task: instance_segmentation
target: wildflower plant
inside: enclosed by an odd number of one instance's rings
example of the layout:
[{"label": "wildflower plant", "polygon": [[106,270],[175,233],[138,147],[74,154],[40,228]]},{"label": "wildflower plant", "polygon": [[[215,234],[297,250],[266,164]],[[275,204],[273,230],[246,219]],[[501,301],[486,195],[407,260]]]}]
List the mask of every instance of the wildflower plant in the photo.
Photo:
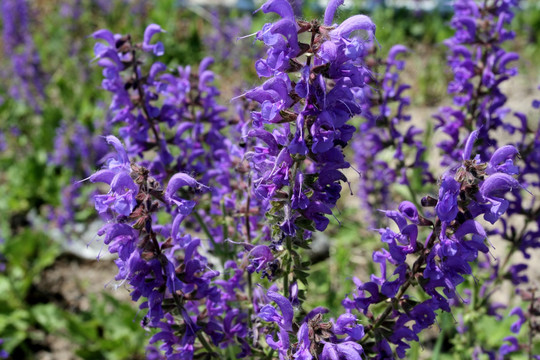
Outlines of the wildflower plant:
[{"label": "wildflower plant", "polygon": [[[375,25],[369,17],[358,13],[338,22],[336,14],[344,0],[329,0],[322,19],[304,20],[287,0],[267,0],[257,11],[269,19],[258,32],[241,40],[261,42],[266,52],[253,63],[260,82],[233,99],[223,99],[209,56],[195,66],[172,66],[160,61],[167,50],[161,41],[170,34],[158,24],[150,24],[139,34],[116,34],[103,28],[90,35],[95,42],[93,63],[102,70],[102,88],[110,93],[109,112],[100,137],[91,137],[86,127],[59,127],[51,162],[69,167],[87,178],[66,188],[65,207],[55,218],[62,225],[73,221],[79,187],[95,182],[99,191],[92,193],[93,206],[104,222],[98,233],[117,263],[116,286],[128,288],[132,300],[139,303],[141,326],[150,333],[147,349],[148,359],[243,358],[266,359],[341,360],[406,358],[412,343],[421,341],[421,334],[438,323],[442,313],[491,315],[503,318],[491,296],[504,280],[516,286],[524,304],[506,312],[514,321],[505,340],[496,348],[470,344],[467,355],[507,356],[520,351],[533,356],[533,340],[524,345],[516,334],[527,324],[531,340],[537,330],[538,292],[532,288],[525,290],[527,265],[511,261],[518,249],[527,257],[538,244],[539,211],[533,195],[538,189],[540,134],[523,112],[512,113],[518,121],[512,122],[501,85],[518,71],[509,65],[519,57],[503,49],[502,42],[514,38],[509,26],[518,2],[457,0],[451,25],[457,33],[445,43],[449,48],[448,63],[454,77],[448,88],[454,103],[435,114],[435,130],[446,135],[436,146],[441,152],[441,164],[430,162],[431,134],[410,123],[408,87],[400,77],[409,48],[395,44],[383,59]],[[338,312],[310,305],[311,244],[340,215],[337,206],[342,194],[358,191],[367,224],[381,240],[371,255],[376,269],[367,279],[339,273],[353,283],[353,291],[343,298]],[[499,236],[511,243],[503,261],[491,259],[492,240]],[[507,144],[493,133],[501,129],[520,138]],[[459,324],[457,334],[475,326],[469,316]],[[410,197],[395,197],[396,184],[407,186]],[[525,219],[520,229],[513,221],[516,215]],[[82,158],[101,164],[97,171]],[[33,47],[27,37],[18,46]],[[3,32],[9,38],[9,25]]]}]

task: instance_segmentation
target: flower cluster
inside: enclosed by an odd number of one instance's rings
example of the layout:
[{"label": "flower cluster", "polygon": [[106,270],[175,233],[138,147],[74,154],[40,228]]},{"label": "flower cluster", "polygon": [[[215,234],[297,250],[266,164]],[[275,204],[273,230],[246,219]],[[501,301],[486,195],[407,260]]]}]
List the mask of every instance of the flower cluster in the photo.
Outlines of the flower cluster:
[{"label": "flower cluster", "polygon": [[[373,252],[373,261],[380,265],[380,275],[371,275],[371,281],[365,282],[355,279],[357,290],[342,302],[346,312],[333,321],[324,323],[323,316],[328,310],[321,308],[314,309],[299,323],[295,322],[292,293],[288,299],[271,288],[259,308],[258,317],[265,322],[275,324],[275,333],[266,336],[267,345],[278,352],[280,359],[292,358],[311,359],[360,359],[362,354],[374,359],[394,359],[391,343],[395,345],[395,351],[400,358],[404,357],[411,341],[419,341],[418,334],[435,323],[437,310],[449,312],[457,293],[456,287],[464,281],[464,277],[472,274],[471,264],[478,258],[478,253],[488,253],[487,235],[482,225],[475,219],[481,216],[495,223],[504,212],[508,201],[503,196],[521,185],[509,174],[511,167],[501,167],[502,162],[512,166],[512,155],[516,151],[506,147],[499,149],[488,163],[481,163],[476,160],[468,160],[477,134],[473,132],[467,144],[461,165],[446,172],[441,178],[439,200],[426,197],[423,201],[424,206],[435,207],[436,217],[431,220],[420,215],[418,209],[411,202],[405,201],[400,204],[397,211],[386,211],[385,216],[396,224],[397,231],[387,228],[379,230],[381,240],[388,248]],[[420,301],[410,297],[405,293],[411,286],[423,290],[426,300]],[[369,325],[360,325],[354,312],[368,317]],[[390,303],[377,317],[376,305]],[[424,241],[419,241],[423,228],[431,228]]]},{"label": "flower cluster", "polygon": [[[392,358],[389,343],[395,344],[398,357],[403,358],[410,341],[418,341],[418,333],[434,324],[437,310],[450,311],[452,300],[456,295],[456,287],[464,281],[464,276],[472,274],[471,263],[477,260],[479,252],[486,253],[490,250],[486,245],[487,235],[481,224],[475,219],[481,216],[495,223],[505,211],[509,201],[504,198],[505,194],[521,187],[518,181],[509,174],[506,168],[497,167],[500,163],[511,159],[509,148],[502,148],[494,155],[489,163],[482,163],[477,160],[468,160],[477,132],[470,137],[464,152],[464,159],[459,167],[448,170],[440,179],[439,200],[427,197],[423,199],[423,206],[435,207],[437,217],[433,220],[422,217],[416,207],[410,202],[402,202],[396,211],[386,211],[385,215],[396,224],[398,231],[388,228],[379,230],[381,241],[389,247],[373,253],[373,260],[380,265],[380,276],[373,275],[370,282],[357,281],[358,291],[342,303],[346,308],[368,314],[372,305],[390,301],[391,303],[379,317],[373,319],[373,324],[366,328],[378,341],[370,351],[379,352],[377,359]],[[412,286],[420,287],[427,296],[427,300],[419,301],[406,296],[406,290]],[[432,228],[425,241],[418,241],[422,226]],[[389,264],[396,269],[391,273],[388,269]],[[499,156],[504,152],[508,156]],[[406,261],[412,258],[414,262]]]},{"label": "flower cluster", "polygon": [[450,24],[456,31],[453,37],[445,41],[449,49],[447,60],[454,76],[448,87],[448,92],[453,95],[454,104],[459,108],[443,107],[435,117],[439,122],[437,127],[450,137],[438,144],[445,154],[442,165],[446,166],[451,165],[460,157],[460,144],[464,131],[470,132],[474,129],[478,129],[480,139],[486,140],[478,145],[478,153],[483,161],[488,161],[490,153],[488,149],[497,147],[497,141],[490,135],[494,129],[502,128],[511,133],[519,129],[503,119],[511,111],[504,107],[507,99],[501,89],[501,84],[517,74],[517,67],[512,67],[512,63],[519,59],[519,54],[505,51],[501,46],[505,41],[514,39],[515,33],[507,29],[514,16],[514,11],[520,0],[500,2],[495,0],[478,3],[472,0],[459,0],[454,3],[455,14]]},{"label": "flower cluster", "polygon": [[[404,130],[405,123],[410,121],[411,117],[406,114],[406,109],[410,104],[410,98],[404,94],[411,86],[400,82],[400,72],[404,69],[405,61],[398,58],[401,54],[407,53],[408,49],[402,45],[396,45],[391,48],[385,61],[377,56],[377,48],[373,43],[369,50],[370,56],[367,62],[373,75],[365,80],[369,84],[357,95],[365,100],[361,116],[365,121],[361,124],[353,142],[353,147],[355,151],[355,163],[361,175],[358,192],[360,198],[369,218],[370,223],[375,226],[381,221],[379,209],[393,208],[391,187],[396,182],[410,186],[407,174],[407,169],[416,168],[422,171],[422,182],[434,181],[431,175],[427,170],[428,164],[423,158],[425,147],[417,137],[423,131],[412,124]],[[384,72],[377,76],[379,66],[384,66]],[[392,152],[392,160],[389,160],[388,151]],[[411,152],[414,157],[410,160],[407,155],[411,156]]]},{"label": "flower cluster", "polygon": [[[94,171],[95,167],[105,160],[108,150],[107,144],[103,136],[93,135],[87,126],[78,123],[74,124],[62,121],[56,132],[54,140],[54,150],[49,156],[49,163],[58,167],[62,172],[67,172],[71,179],[70,185],[62,188],[61,205],[55,208],[51,207],[50,219],[69,239],[76,231],[72,225],[75,221],[76,215],[90,200],[88,194],[81,192],[82,185],[79,179],[89,177]],[[94,131],[106,134],[110,132],[109,126],[104,126],[96,120],[93,125]]]},{"label": "flower cluster", "polygon": [[209,53],[215,58],[219,58],[222,64],[232,66],[233,69],[238,70],[242,64],[242,60],[246,58],[250,60],[258,57],[260,53],[260,48],[256,47],[240,38],[240,36],[250,32],[252,25],[252,19],[250,15],[245,15],[235,18],[225,18],[222,13],[216,11],[211,13],[210,20],[214,29],[211,33],[204,37],[204,43],[207,48]]},{"label": "flower cluster", "polygon": [[[226,137],[222,132],[228,124],[222,113],[227,109],[217,103],[218,90],[212,83],[215,75],[208,68],[214,60],[206,58],[200,63],[197,74],[193,74],[191,67],[177,67],[176,74],[167,71],[166,65],[158,61],[147,66],[149,72],[144,74],[141,57],[147,52],[159,57],[165,51],[161,42],[152,43],[152,38],[163,30],[157,25],[153,24],[147,27],[142,44],[133,43],[130,36],[114,35],[107,30],[96,31],[92,37],[106,41],[96,43],[95,53],[104,75],[103,88],[114,94],[110,109],[113,113],[112,122],[123,124],[119,132],[126,143],[128,155],[141,157],[140,165],[146,167],[157,181],[162,183],[177,171],[192,175],[205,185],[211,187],[211,214],[223,214],[222,203],[227,214],[239,211],[247,205],[245,197],[237,194],[237,190],[244,191],[247,185],[246,181],[238,181],[234,178],[242,168],[243,148]],[[211,224],[208,236],[219,244],[227,238],[226,229],[206,216],[203,220]],[[242,122],[230,120],[238,125],[231,133],[241,134]],[[141,156],[150,151],[157,151],[158,156],[154,158]]]},{"label": "flower cluster", "polygon": [[[536,148],[539,143],[540,133],[531,120],[522,112],[513,112],[505,106],[507,99],[500,86],[518,73],[517,67],[512,64],[519,59],[518,53],[504,51],[503,43],[514,38],[514,33],[508,30],[520,1],[488,1],[481,3],[470,1],[458,1],[454,4],[455,14],[451,23],[457,33],[445,43],[449,48],[448,63],[455,77],[448,87],[448,92],[454,95],[454,107],[443,107],[435,117],[439,122],[438,128],[450,137],[438,145],[444,152],[442,166],[452,165],[461,154],[458,146],[464,133],[477,128],[478,157],[483,161],[491,159],[486,170],[488,174],[500,171],[517,176],[517,181],[527,188],[529,192],[536,193],[540,185],[538,178],[540,163]],[[480,265],[485,278],[479,290],[484,297],[482,303],[489,308],[492,316],[501,317],[495,309],[501,310],[507,306],[493,300],[493,294],[503,280],[508,279],[517,289],[529,280],[522,274],[527,270],[528,264],[509,261],[515,252],[521,251],[526,259],[530,258],[529,250],[540,247],[538,230],[540,209],[536,201],[518,187],[513,187],[510,199],[502,201],[495,195],[491,201],[495,204],[485,216],[486,220],[493,223],[504,212],[505,216],[501,218],[501,228],[490,230],[489,235],[498,235],[509,243],[505,259],[493,261],[487,257]],[[501,147],[500,143],[501,137],[493,136],[497,130],[518,141]],[[509,159],[517,154],[522,158],[524,166],[518,170]],[[449,183],[447,196],[452,196]],[[515,218],[525,219],[517,224]]]},{"label": "flower cluster", "polygon": [[[327,8],[323,25],[316,21],[308,22],[296,20],[291,6],[286,0],[273,0],[265,3],[260,9],[265,13],[273,12],[282,17],[278,22],[265,24],[255,36],[268,47],[266,58],[258,60],[255,65],[259,76],[269,78],[260,86],[245,93],[247,98],[260,104],[260,110],[252,113],[252,129],[247,135],[261,140],[263,144],[247,155],[254,171],[254,189],[257,196],[276,204],[270,212],[281,233],[292,236],[308,228],[323,231],[329,224],[328,218],[340,195],[341,187],[340,182],[347,180],[340,170],[350,166],[343,156],[343,149],[351,138],[356,128],[346,122],[361,111],[361,102],[355,95],[365,84],[365,78],[368,71],[364,63],[364,46],[374,36],[375,26],[367,16],[355,15],[339,25],[333,24],[334,13],[342,1],[331,1]],[[367,39],[350,34],[363,30]],[[301,35],[308,34],[309,43],[301,42]],[[306,221],[314,225],[308,226],[299,224]]]},{"label": "flower cluster", "polygon": [[[159,56],[164,50],[161,43],[151,41],[152,37],[163,30],[154,24],[147,27],[143,44],[132,43],[131,36],[114,35],[105,29],[94,33],[94,38],[106,41],[96,43],[95,52],[98,64],[104,68],[103,87],[114,94],[111,106],[112,122],[122,124],[118,131],[126,146],[113,136],[105,138],[116,149],[116,155],[110,157],[104,168],[90,177],[90,181],[106,183],[110,188],[109,193],[95,196],[96,210],[109,222],[100,230],[111,253],[117,253],[119,272],[115,279],[129,285],[133,300],[146,299],[140,307],[148,309],[142,325],[160,329],[149,343],[161,343],[160,348],[168,358],[189,358],[202,347],[210,355],[214,354],[211,345],[220,348],[241,344],[243,357],[252,351],[246,340],[248,313],[237,302],[247,300],[244,290],[247,275],[258,267],[258,261],[264,261],[264,251],[250,244],[251,238],[264,232],[259,220],[260,203],[250,196],[246,164],[242,161],[246,145],[231,141],[244,133],[244,107],[240,106],[238,116],[228,120],[221,115],[227,109],[217,103],[218,90],[211,84],[215,75],[208,69],[213,59],[204,58],[195,74],[190,67],[176,68],[176,73],[168,72],[164,63],[156,62],[148,66],[145,74],[141,54],[149,53]],[[234,243],[242,245],[244,262],[238,264],[229,258]],[[161,212],[167,214],[168,222],[159,222]],[[192,236],[193,231],[203,233],[206,239]],[[154,348],[149,348],[149,353],[156,353]],[[181,323],[182,331],[176,330]],[[195,209],[196,202],[202,205]]]},{"label": "flower cluster", "polygon": [[37,111],[40,109],[39,101],[45,97],[46,76],[42,70],[40,58],[35,47],[29,28],[30,22],[30,15],[26,0],[7,0],[2,2],[1,8],[3,29],[2,33],[3,39],[4,54],[9,55],[11,62],[11,71],[16,77],[9,77],[4,73],[2,77],[7,79],[11,78],[15,80],[10,86],[10,95],[16,99],[23,99]]}]

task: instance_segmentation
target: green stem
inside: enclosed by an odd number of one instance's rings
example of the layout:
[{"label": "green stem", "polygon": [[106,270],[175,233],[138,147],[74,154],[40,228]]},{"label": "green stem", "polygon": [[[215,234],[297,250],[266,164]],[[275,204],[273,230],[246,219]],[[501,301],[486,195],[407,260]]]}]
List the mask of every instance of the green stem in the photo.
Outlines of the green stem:
[{"label": "green stem", "polygon": [[532,293],[531,299],[529,307],[529,316],[528,323],[529,327],[528,346],[528,360],[532,360],[533,358],[533,338],[534,334],[533,321],[533,313],[535,301],[536,300],[535,295],[535,290],[533,289],[531,293]]},{"label": "green stem", "polygon": [[289,275],[291,271],[291,266],[292,258],[290,255],[291,254],[292,242],[290,237],[286,237],[286,247],[289,254],[289,260],[288,258],[287,260],[286,271],[283,278],[283,284],[284,288],[283,290],[284,296],[288,298],[289,294]]},{"label": "green stem", "polygon": [[247,198],[246,202],[245,221],[246,230],[247,242],[251,244],[251,232],[249,214],[250,213],[251,199],[250,194],[251,196],[251,175],[248,175],[248,181]]},{"label": "green stem", "polygon": [[413,203],[417,209],[422,215],[422,211],[423,207],[420,204],[417,199],[417,194],[416,192],[411,185],[409,181],[407,181],[407,187],[411,195],[411,199]]},{"label": "green stem", "polygon": [[233,250],[228,242],[225,240],[229,238],[228,227],[228,223],[226,215],[226,212],[225,203],[223,199],[221,202],[221,208],[223,219],[222,218],[223,223],[222,224],[223,242],[222,244],[223,250],[227,259],[232,258],[233,258],[232,254]]},{"label": "green stem", "polygon": [[[392,311],[394,306],[392,300],[391,303],[386,307],[384,311],[379,317],[373,326],[366,332],[364,336],[360,342],[363,343],[368,339],[373,331],[379,327],[390,314]],[[401,288],[399,292],[394,298],[398,301],[405,293],[408,288],[411,284],[411,278],[409,278],[404,284]]]},{"label": "green stem", "polygon": [[150,115],[146,107],[144,91],[142,87],[142,83],[139,77],[138,69],[138,61],[135,50],[132,51],[133,61],[133,70],[137,86],[137,88],[140,100],[140,105],[142,109],[148,123],[155,137],[156,143],[160,149],[162,147],[161,140],[159,134],[154,125],[153,119]]},{"label": "green stem", "polygon": [[218,250],[218,245],[215,240],[206,224],[196,210],[192,214],[195,218],[203,231],[210,241],[215,249]]},{"label": "green stem", "polygon": [[199,331],[197,333],[197,337],[205,349],[207,350],[211,357],[216,358],[217,358],[216,354],[215,353],[212,349],[210,345],[207,341],[203,334]]},{"label": "green stem", "polygon": [[[207,350],[211,357],[216,357],[215,353],[210,345],[207,341],[203,334],[199,331],[196,332],[197,337],[205,349]],[[181,315],[183,311],[185,311],[183,306],[182,301],[179,296],[179,295],[173,292],[172,294],[176,307]]]}]

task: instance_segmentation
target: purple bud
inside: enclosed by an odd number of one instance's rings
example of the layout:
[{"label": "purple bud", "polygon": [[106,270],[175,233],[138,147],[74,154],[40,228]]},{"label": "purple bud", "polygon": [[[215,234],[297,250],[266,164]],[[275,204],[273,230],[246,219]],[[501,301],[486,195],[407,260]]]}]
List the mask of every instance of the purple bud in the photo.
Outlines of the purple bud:
[{"label": "purple bud", "polygon": [[409,220],[414,223],[418,223],[418,211],[416,207],[412,202],[408,201],[402,201],[399,206],[398,209],[403,216],[404,216]]},{"label": "purple bud", "polygon": [[462,158],[464,161],[470,159],[472,153],[472,149],[476,140],[478,137],[479,130],[474,130],[469,136],[466,143],[463,153]]}]

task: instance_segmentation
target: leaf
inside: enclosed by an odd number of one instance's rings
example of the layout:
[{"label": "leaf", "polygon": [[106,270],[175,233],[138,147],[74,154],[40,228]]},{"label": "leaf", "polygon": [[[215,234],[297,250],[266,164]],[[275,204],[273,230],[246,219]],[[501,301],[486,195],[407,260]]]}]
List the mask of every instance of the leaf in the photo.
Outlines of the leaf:
[{"label": "leaf", "polygon": [[64,316],[63,311],[53,304],[39,304],[32,307],[30,311],[35,321],[45,329],[47,333],[52,333],[62,329],[65,329],[66,325],[66,320]]}]

